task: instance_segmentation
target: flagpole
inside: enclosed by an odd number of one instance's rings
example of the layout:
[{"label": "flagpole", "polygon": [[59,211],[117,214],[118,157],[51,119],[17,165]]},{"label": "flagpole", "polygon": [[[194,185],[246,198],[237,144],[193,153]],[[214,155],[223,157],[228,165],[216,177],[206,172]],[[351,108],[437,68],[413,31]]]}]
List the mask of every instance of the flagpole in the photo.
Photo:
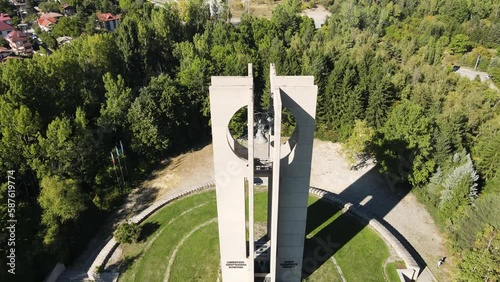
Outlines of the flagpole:
[{"label": "flagpole", "polygon": [[119,152],[117,147],[115,145],[115,149],[117,153],[117,157],[119,165],[120,171],[122,178],[122,180],[125,187],[125,183],[122,169],[121,165]]},{"label": "flagpole", "polygon": [[126,172],[127,178],[129,178],[128,168],[127,168],[125,156],[122,141],[121,143],[121,139],[120,141],[121,151],[122,157],[124,161],[124,164]]}]

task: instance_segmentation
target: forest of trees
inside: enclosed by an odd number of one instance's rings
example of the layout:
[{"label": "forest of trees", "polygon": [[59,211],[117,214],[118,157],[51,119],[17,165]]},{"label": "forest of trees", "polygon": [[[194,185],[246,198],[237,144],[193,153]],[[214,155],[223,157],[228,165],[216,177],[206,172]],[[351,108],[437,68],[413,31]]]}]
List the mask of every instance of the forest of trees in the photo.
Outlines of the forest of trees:
[{"label": "forest of trees", "polygon": [[[96,33],[83,25],[76,25],[81,36],[50,55],[24,60],[9,60],[0,67],[0,168],[4,175],[0,181],[0,218],[2,233],[6,235],[8,171],[15,170],[16,204],[16,279],[20,281],[40,281],[58,260],[69,265],[92,236],[106,214],[114,210],[126,193],[164,157],[210,140],[208,89],[211,75],[246,75],[247,63],[253,62],[257,95],[267,104],[269,63],[275,63],[278,75],[314,75],[319,90],[316,138],[346,143],[356,154],[376,157],[380,170],[397,189],[412,189],[446,235],[449,248],[458,261],[454,281],[496,281],[500,273],[500,94],[486,84],[458,77],[443,60],[447,57],[465,66],[477,54],[483,54],[480,68],[490,72],[496,82],[500,82],[500,2],[496,0],[379,0],[324,0],[332,15],[322,29],[315,29],[312,19],[299,16],[301,4],[298,0],[284,0],[274,11],[271,20],[244,15],[237,27],[229,23],[226,5],[211,9],[200,0],[188,0],[160,8],[141,1],[120,0],[116,5],[109,1],[99,1],[122,13],[120,27],[112,33]],[[117,183],[110,154],[117,156],[121,141],[129,172],[125,185]],[[0,264],[6,266],[7,237],[2,235]],[[8,273],[2,272],[0,281],[12,281]],[[87,1],[74,1],[77,7],[88,5]]]}]

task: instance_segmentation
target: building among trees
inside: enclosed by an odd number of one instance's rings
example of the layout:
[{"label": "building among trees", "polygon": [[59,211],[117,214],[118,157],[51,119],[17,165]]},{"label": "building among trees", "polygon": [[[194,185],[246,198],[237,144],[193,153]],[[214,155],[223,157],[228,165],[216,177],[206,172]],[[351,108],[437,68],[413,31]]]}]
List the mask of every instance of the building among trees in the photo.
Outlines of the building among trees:
[{"label": "building among trees", "polygon": [[112,31],[116,29],[119,23],[120,17],[120,15],[114,15],[110,13],[103,13],[101,14],[97,14],[98,20],[101,28],[107,29],[108,31]]},{"label": "building among trees", "polygon": [[6,35],[5,38],[9,45],[16,55],[29,56],[33,55],[33,49],[28,37],[27,34],[21,31],[12,31]]}]

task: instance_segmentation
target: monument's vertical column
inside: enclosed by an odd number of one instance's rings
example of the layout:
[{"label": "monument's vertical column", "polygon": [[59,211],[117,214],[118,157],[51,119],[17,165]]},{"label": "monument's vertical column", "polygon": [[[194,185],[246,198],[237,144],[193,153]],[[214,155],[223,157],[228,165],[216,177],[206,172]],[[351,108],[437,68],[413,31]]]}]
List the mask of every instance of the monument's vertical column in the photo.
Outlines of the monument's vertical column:
[{"label": "monument's vertical column", "polygon": [[[239,281],[253,281],[253,264],[248,256],[245,219],[245,178],[253,180],[253,174],[249,176],[248,161],[249,152],[235,141],[229,132],[228,125],[233,115],[241,108],[247,106],[250,110],[253,106],[253,81],[253,77],[212,77],[210,89],[210,101],[215,173],[219,235],[222,277],[224,282]],[[253,128],[249,133],[250,137],[253,133]]]},{"label": "monument's vertical column", "polygon": [[[270,147],[265,147],[264,126],[259,119],[257,137],[254,141],[254,106],[253,80],[251,67],[249,63],[249,75],[245,77],[212,77],[212,84],[210,88],[210,100],[216,186],[222,277],[224,282],[237,282],[254,281],[254,183],[255,163],[257,158],[259,170],[265,166],[264,172],[258,172],[268,177],[268,236],[270,247],[270,257],[258,256],[260,268],[256,274],[258,278],[270,277],[272,281],[300,281],[301,276],[310,174],[317,94],[317,88],[314,84],[314,78],[301,76],[276,76],[274,65],[271,65],[271,96],[273,100],[272,115],[267,117],[274,130],[269,136]],[[247,118],[248,142],[246,148],[233,139],[228,128],[231,118],[237,111],[246,106],[248,110]],[[287,108],[296,119],[296,130],[286,143],[281,144],[281,124],[283,107]],[[245,184],[248,192],[248,219],[246,217]],[[270,274],[264,269],[268,257],[270,261]],[[248,234],[246,227],[248,221]]]},{"label": "monument's vertical column", "polygon": [[[271,152],[273,166],[272,177],[272,189],[271,196],[272,194],[271,205],[271,227],[270,234],[271,232],[270,257],[270,268],[271,282],[279,281],[277,278],[277,259],[278,255],[277,251],[278,237],[278,224],[279,204],[280,182],[280,165],[281,145],[280,147],[281,139],[281,108],[282,108],[280,95],[279,94],[279,89],[275,88],[272,88],[274,112],[274,135],[272,141],[272,148]],[[271,82],[273,78],[274,65],[271,65]]]},{"label": "monument's vertical column", "polygon": [[296,124],[295,132],[290,137],[288,141],[281,145],[281,154],[279,178],[279,192],[276,271],[276,281],[300,281],[301,277],[307,210],[307,203],[310,180],[310,174],[315,123],[315,117],[317,94],[317,88],[314,84],[314,77],[275,76],[274,81],[275,88],[279,88],[279,92],[274,94],[275,99],[279,96],[283,107],[289,110],[295,118]]},{"label": "monument's vertical column", "polygon": [[[250,281],[253,281],[254,277],[254,253],[255,249],[254,228],[254,164],[254,140],[253,136],[254,128],[254,98],[253,87],[248,93],[248,105],[247,118],[248,122],[247,126],[248,132],[248,166],[247,179],[248,189],[247,187],[248,195],[248,240],[249,256],[248,265],[250,270],[249,277]],[[253,77],[252,66],[250,63],[248,66],[248,71],[249,77]]]}]

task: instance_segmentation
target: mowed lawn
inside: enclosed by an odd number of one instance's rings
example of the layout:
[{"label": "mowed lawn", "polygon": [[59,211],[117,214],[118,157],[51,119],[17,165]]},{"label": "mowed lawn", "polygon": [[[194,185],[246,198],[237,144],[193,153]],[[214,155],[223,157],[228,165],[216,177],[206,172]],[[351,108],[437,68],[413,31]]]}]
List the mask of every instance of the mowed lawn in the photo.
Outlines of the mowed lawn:
[{"label": "mowed lawn", "polygon": [[332,254],[347,281],[385,281],[383,273],[383,266],[389,254],[386,244],[376,233],[367,226],[361,223],[350,214],[342,213],[338,207],[310,196],[306,229],[306,237],[304,261],[304,269],[306,273],[313,271],[306,279],[306,281],[341,281],[339,274],[334,266]]},{"label": "mowed lawn", "polygon": [[[144,222],[144,226],[156,226],[155,230],[143,241],[138,244],[129,245],[125,246],[123,254],[128,264],[122,272],[119,281],[163,281],[166,274],[167,267],[174,251],[185,236],[198,226],[216,218],[216,211],[215,192],[210,191],[193,195],[177,200],[163,208]],[[219,254],[217,228],[217,223],[213,222],[200,228],[189,236],[179,249],[173,261],[170,281],[216,281],[219,264]]]},{"label": "mowed lawn", "polygon": [[[119,281],[164,281],[169,262],[171,262],[169,281],[217,281],[220,260],[217,227],[217,222],[212,220],[217,216],[216,212],[215,191],[208,191],[186,197],[169,204],[153,215],[142,224],[145,231],[139,243],[125,246],[123,250],[125,261],[122,265]],[[332,253],[347,281],[383,281],[383,264],[388,256],[388,251],[382,239],[370,229],[360,224],[353,217],[343,215],[337,207],[309,196],[308,224],[306,232],[306,259],[308,247],[311,253],[319,253],[326,256],[320,258],[308,259],[308,270],[313,272],[304,280],[309,281],[341,281],[340,275],[337,271],[331,258]],[[255,221],[264,223],[266,219],[267,192],[256,192],[255,197]],[[322,245],[315,244],[320,240],[332,243],[337,247],[330,250],[319,249]],[[171,256],[177,248],[175,258]]]}]

